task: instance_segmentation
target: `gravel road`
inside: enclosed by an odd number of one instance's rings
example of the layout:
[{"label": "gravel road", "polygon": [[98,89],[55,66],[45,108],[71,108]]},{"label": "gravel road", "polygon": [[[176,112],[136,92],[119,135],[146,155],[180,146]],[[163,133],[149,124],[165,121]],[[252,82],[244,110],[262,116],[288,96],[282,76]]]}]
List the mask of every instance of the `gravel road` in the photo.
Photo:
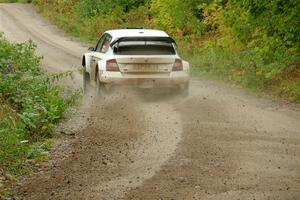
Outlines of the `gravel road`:
[{"label": "gravel road", "polygon": [[[55,139],[55,146],[43,170],[24,177],[16,187],[18,199],[42,200],[47,199],[86,199],[109,200],[113,199],[178,200],[220,200],[251,199],[262,200],[273,199],[296,200],[300,199],[300,107],[256,97],[236,87],[222,83],[192,78],[189,98],[184,99],[170,94],[147,94],[129,91],[118,91],[103,99],[96,98],[92,94],[82,98],[80,107],[69,112],[66,120],[60,125],[59,130],[65,133],[62,137]],[[37,44],[39,54],[44,56],[43,67],[50,72],[73,70],[80,68],[82,54],[88,47],[66,36],[55,27],[39,16],[31,5],[15,4],[0,4],[0,30],[9,40],[19,42],[31,39]],[[68,86],[77,89],[81,87],[81,77],[78,72]]]}]

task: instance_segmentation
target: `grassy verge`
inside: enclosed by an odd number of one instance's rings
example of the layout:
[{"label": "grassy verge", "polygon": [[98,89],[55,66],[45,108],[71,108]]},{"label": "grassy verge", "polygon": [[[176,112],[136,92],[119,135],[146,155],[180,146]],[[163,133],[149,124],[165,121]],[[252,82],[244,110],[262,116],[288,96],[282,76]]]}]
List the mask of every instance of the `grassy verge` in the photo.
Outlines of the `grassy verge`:
[{"label": "grassy verge", "polygon": [[35,46],[32,42],[28,42],[19,44],[13,44],[9,42],[0,34],[0,131],[0,198],[9,195],[10,187],[15,181],[17,177],[27,172],[34,170],[40,170],[40,163],[47,155],[51,147],[51,138],[55,135],[54,130],[55,126],[63,117],[66,110],[74,102],[74,96],[70,95],[62,94],[62,89],[53,81],[60,75],[54,74],[50,75],[44,72],[40,67],[40,62],[41,58],[35,55]]},{"label": "grassy verge", "polygon": [[267,60],[264,58],[257,56],[255,48],[248,48],[241,51],[235,51],[217,46],[211,46],[205,48],[196,56],[191,57],[190,61],[193,66],[193,74],[200,76],[207,76],[212,77],[244,87],[260,94],[267,94],[272,96],[275,98],[280,98],[291,102],[300,103],[300,68],[299,63],[293,61],[298,59],[296,53],[294,56],[285,54],[284,52],[276,52],[276,49],[270,52],[271,59]]}]

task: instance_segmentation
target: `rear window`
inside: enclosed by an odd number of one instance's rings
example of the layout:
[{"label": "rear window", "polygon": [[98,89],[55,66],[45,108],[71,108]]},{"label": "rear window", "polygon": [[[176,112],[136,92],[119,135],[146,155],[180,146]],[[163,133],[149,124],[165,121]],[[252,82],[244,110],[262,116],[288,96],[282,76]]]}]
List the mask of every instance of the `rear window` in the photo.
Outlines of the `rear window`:
[{"label": "rear window", "polygon": [[163,41],[123,41],[114,45],[114,53],[118,55],[173,55],[176,53],[172,43],[167,42]]}]

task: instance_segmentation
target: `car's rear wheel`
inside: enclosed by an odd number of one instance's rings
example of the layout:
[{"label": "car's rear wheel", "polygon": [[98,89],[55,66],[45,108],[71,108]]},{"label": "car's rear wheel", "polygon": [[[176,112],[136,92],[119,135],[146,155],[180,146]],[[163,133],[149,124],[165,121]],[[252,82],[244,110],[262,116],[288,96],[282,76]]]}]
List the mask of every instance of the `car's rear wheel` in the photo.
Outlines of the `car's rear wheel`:
[{"label": "car's rear wheel", "polygon": [[87,72],[85,66],[83,69],[83,91],[85,94],[89,91],[90,87],[90,74]]}]

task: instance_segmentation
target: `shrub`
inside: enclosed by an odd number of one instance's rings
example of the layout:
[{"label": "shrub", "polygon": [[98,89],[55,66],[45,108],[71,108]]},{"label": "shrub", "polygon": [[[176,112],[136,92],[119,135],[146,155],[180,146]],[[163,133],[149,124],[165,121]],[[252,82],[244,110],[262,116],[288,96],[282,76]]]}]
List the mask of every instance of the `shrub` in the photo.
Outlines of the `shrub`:
[{"label": "shrub", "polygon": [[8,171],[14,174],[20,174],[27,168],[26,160],[28,157],[28,152],[32,149],[32,145],[36,142],[43,142],[45,138],[51,138],[54,126],[63,116],[70,102],[70,98],[63,98],[61,94],[61,88],[52,82],[52,75],[48,75],[39,67],[41,58],[35,55],[35,46],[32,42],[28,42],[19,44],[10,44],[1,34],[0,39],[0,116],[0,170]]}]

